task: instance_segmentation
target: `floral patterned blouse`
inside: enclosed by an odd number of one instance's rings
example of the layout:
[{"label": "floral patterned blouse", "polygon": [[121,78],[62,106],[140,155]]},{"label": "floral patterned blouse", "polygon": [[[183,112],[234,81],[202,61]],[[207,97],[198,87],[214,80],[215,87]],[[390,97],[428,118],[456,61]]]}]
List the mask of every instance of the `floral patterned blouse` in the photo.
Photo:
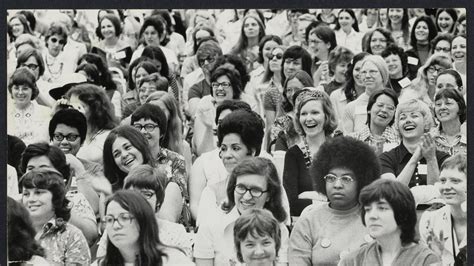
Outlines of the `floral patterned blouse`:
[{"label": "floral patterned blouse", "polygon": [[43,226],[43,230],[37,233],[36,238],[45,250],[46,256],[46,260],[52,265],[89,265],[91,258],[90,252],[86,238],[78,228],[73,225],[63,221],[60,219],[53,218]]}]

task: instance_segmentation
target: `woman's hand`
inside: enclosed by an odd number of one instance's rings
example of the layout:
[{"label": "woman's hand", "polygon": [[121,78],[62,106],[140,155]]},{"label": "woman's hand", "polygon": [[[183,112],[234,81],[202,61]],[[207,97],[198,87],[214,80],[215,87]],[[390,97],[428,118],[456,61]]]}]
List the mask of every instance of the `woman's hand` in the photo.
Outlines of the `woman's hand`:
[{"label": "woman's hand", "polygon": [[441,257],[443,253],[445,248],[444,247],[446,240],[444,237],[444,233],[441,229],[439,236],[437,236],[433,230],[432,228],[428,233],[429,234],[427,238],[426,242],[429,248],[434,252],[440,257]]},{"label": "woman's hand", "polygon": [[83,164],[75,156],[71,154],[65,154],[66,160],[66,161],[69,165],[72,171],[73,170],[74,172],[74,176],[75,174],[76,178],[84,174],[85,173],[85,169]]},{"label": "woman's hand", "polygon": [[321,84],[325,84],[329,82],[329,70],[328,61],[325,61],[321,62],[318,68],[314,73],[313,75],[314,85],[316,87]]},{"label": "woman's hand", "polygon": [[52,114],[54,114],[58,111],[63,109],[71,107],[70,103],[69,105],[69,100],[64,98],[60,98],[53,104],[52,109]]},{"label": "woman's hand", "polygon": [[421,152],[422,156],[428,161],[432,160],[436,160],[436,146],[435,142],[432,137],[430,133],[425,133],[421,138],[421,146],[420,144]]}]

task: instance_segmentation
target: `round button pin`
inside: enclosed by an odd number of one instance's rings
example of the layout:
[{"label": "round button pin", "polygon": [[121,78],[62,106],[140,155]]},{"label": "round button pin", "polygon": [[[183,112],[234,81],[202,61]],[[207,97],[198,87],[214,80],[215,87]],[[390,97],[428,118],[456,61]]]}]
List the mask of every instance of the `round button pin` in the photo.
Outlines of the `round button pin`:
[{"label": "round button pin", "polygon": [[323,238],[320,244],[323,248],[327,248],[331,245],[331,241],[327,238]]}]

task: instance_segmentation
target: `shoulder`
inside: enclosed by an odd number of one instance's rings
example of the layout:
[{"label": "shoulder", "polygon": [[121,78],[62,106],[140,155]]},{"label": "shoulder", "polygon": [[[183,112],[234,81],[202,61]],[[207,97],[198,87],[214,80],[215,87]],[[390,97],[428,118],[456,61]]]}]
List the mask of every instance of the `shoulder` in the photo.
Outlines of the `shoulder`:
[{"label": "shoulder", "polygon": [[[370,255],[376,248],[377,244],[376,240],[371,242],[363,245],[358,249],[351,252],[342,258],[340,264],[338,265],[363,265],[366,260]],[[374,256],[375,258],[375,254],[371,254]]]},{"label": "shoulder", "polygon": [[185,253],[176,248],[170,247],[163,247],[162,250],[166,255],[163,259],[163,265],[195,265],[191,260],[191,259],[186,256]]}]

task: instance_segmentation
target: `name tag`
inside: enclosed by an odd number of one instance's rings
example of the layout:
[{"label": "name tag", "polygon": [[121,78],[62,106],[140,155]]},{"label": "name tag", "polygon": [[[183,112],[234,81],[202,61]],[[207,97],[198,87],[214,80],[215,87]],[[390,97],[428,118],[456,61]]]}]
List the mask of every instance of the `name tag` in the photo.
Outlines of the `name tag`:
[{"label": "name tag", "polygon": [[367,110],[365,109],[368,107],[364,106],[356,106],[355,109],[355,114],[358,115],[362,114],[366,114]]},{"label": "name tag", "polygon": [[427,175],[427,165],[425,164],[418,164],[417,168],[418,170],[418,174],[425,175]]},{"label": "name tag", "polygon": [[408,87],[411,83],[410,79],[406,77],[402,79],[398,82],[401,87],[404,88]]},{"label": "name tag", "polygon": [[125,51],[122,51],[115,53],[115,58],[118,59],[122,59],[126,57],[126,55]]},{"label": "name tag", "polygon": [[413,65],[418,65],[419,59],[416,59],[418,58],[408,56],[408,64]]}]

